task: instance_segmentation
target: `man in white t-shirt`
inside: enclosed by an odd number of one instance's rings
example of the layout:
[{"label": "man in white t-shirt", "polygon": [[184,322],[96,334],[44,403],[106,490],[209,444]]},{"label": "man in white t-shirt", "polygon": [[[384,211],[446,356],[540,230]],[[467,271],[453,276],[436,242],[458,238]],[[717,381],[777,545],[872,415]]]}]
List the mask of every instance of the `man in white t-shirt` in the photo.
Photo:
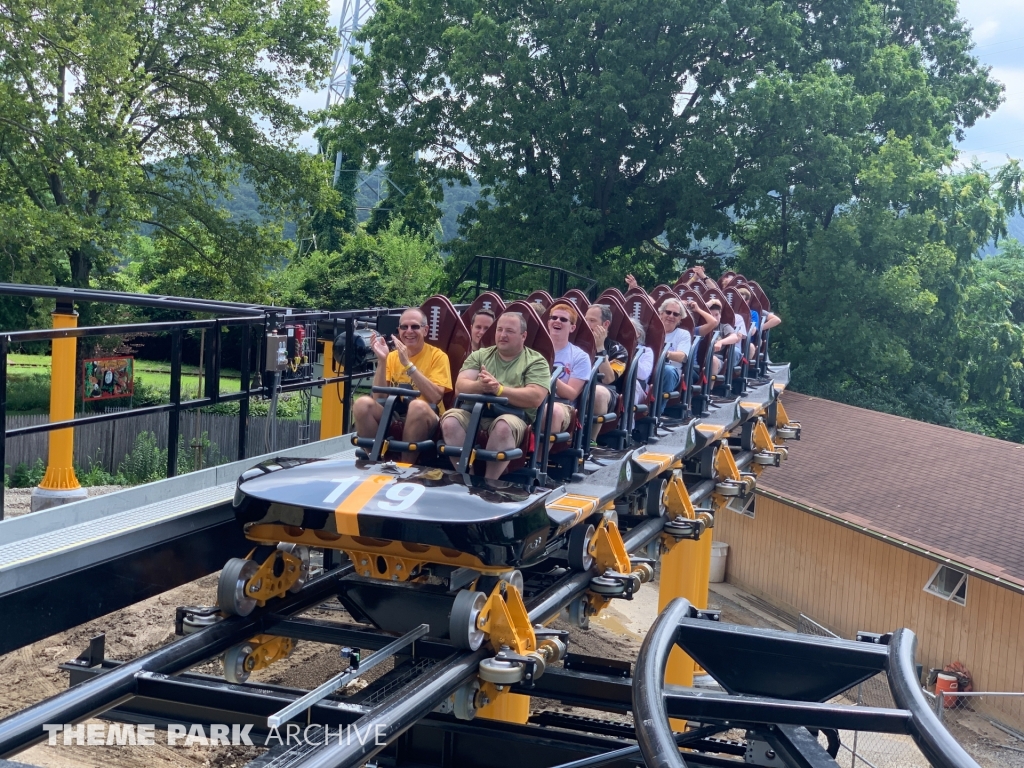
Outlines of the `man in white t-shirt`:
[{"label": "man in white t-shirt", "polygon": [[547,328],[555,351],[554,364],[564,369],[555,383],[555,397],[573,404],[556,403],[554,407],[553,432],[564,432],[568,430],[573,417],[574,405],[591,374],[591,362],[588,354],[569,341],[569,336],[575,330],[579,317],[576,309],[566,302],[556,302],[548,312]]}]

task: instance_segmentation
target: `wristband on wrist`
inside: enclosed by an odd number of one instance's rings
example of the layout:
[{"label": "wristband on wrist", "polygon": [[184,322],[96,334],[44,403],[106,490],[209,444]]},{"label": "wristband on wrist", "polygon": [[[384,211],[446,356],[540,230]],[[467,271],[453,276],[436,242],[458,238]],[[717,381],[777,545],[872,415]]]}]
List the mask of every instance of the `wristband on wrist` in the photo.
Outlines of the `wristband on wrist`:
[{"label": "wristband on wrist", "polygon": [[502,396],[502,392],[504,391],[504,386],[500,384],[499,383],[499,387],[496,393],[496,396]]},{"label": "wristband on wrist", "polygon": [[415,365],[410,363],[405,369],[405,373],[410,376],[415,373],[418,369]]}]

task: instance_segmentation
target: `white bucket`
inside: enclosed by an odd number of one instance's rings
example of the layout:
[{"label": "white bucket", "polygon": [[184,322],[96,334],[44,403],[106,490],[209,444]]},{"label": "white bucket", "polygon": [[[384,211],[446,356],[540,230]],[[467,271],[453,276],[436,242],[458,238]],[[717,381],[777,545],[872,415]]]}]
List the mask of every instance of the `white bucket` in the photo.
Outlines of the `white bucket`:
[{"label": "white bucket", "polygon": [[725,542],[713,541],[712,546],[709,573],[709,583],[721,583],[725,581],[726,565],[729,545]]}]

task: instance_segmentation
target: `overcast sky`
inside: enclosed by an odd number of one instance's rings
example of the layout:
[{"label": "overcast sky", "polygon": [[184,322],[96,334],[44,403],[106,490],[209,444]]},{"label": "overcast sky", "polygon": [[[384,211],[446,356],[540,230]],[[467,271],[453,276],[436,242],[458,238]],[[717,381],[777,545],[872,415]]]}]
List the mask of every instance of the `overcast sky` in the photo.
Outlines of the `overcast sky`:
[{"label": "overcast sky", "polygon": [[[1005,86],[1005,101],[991,118],[982,120],[968,132],[965,141],[960,145],[962,162],[968,163],[975,157],[988,166],[1004,163],[1007,155],[1024,158],[1024,0],[960,0],[961,14],[973,28],[977,55],[982,62],[992,67],[992,75]],[[306,93],[299,101],[305,108],[322,108],[326,100],[326,91],[319,93]],[[331,24],[337,25],[343,0],[330,0]],[[310,137],[304,144],[311,147],[313,143]]]},{"label": "overcast sky", "polygon": [[967,132],[966,140],[960,146],[964,162],[976,157],[987,165],[1004,163],[1007,155],[1019,158],[1024,156],[1024,4],[1019,0],[960,0],[961,14],[974,29],[975,53],[982,62],[992,67],[992,75],[1005,86],[1004,102],[991,118],[981,121]]}]

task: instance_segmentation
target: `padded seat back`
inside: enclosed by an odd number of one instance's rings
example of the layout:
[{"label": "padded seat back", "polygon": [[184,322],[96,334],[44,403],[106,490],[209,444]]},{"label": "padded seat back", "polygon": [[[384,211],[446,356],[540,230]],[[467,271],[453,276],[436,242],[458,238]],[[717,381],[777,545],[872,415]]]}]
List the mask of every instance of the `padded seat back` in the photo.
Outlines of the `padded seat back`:
[{"label": "padded seat back", "polygon": [[[744,331],[749,332],[751,320],[751,314],[749,306],[742,297],[737,292],[733,286],[730,286],[724,290],[724,294],[727,304],[733,310],[734,316],[741,317],[744,325]],[[733,323],[734,327],[737,324]]]},{"label": "padded seat back", "polygon": [[759,284],[754,281],[748,281],[747,285],[751,289],[752,293],[756,296],[761,306],[761,312],[771,311],[771,303]]},{"label": "padded seat back", "polygon": [[616,300],[618,300],[620,304],[625,305],[625,298],[622,292],[618,288],[612,287],[602,292],[595,303],[607,303],[606,300],[609,296]]},{"label": "padded seat back", "polygon": [[[659,359],[664,344],[665,334],[664,326],[660,318],[660,314],[646,292],[631,292],[627,297],[627,310],[630,316],[638,320],[645,333],[645,345],[652,349],[655,360]],[[686,313],[684,308],[683,318],[685,319]]]},{"label": "padded seat back", "polygon": [[567,291],[562,298],[570,301],[577,307],[581,314],[585,313],[591,303],[588,297],[583,291],[574,288]]},{"label": "padded seat back", "polygon": [[688,283],[692,280],[698,276],[697,268],[691,267],[684,271],[679,277],[676,284],[683,283]]},{"label": "padded seat back", "polygon": [[467,328],[472,326],[472,319],[477,312],[481,309],[490,309],[495,315],[495,317],[499,316],[505,307],[505,303],[501,297],[496,293],[491,291],[484,291],[476,297],[476,298],[462,314],[463,321]]},{"label": "padded seat back", "polygon": [[717,288],[707,288],[703,294],[705,303],[709,302],[712,297],[717,298],[719,302],[722,306],[721,321],[735,327],[739,324],[736,321],[736,314],[732,306],[722,291]]},{"label": "padded seat back", "polygon": [[549,308],[554,303],[554,299],[546,290],[538,289],[529,294],[526,299],[527,303],[539,302],[545,305],[545,309]]},{"label": "padded seat back", "polygon": [[[505,307],[504,312],[517,312],[522,314],[528,325],[525,346],[535,350],[543,355],[548,362],[549,366],[554,364],[554,349],[547,331],[546,327],[532,306],[524,300],[517,300]],[[481,347],[494,346],[495,340],[496,322],[485,333],[481,340]]]},{"label": "padded seat back", "polygon": [[673,288],[665,284],[659,284],[650,293],[651,300],[655,307],[659,307],[664,299],[670,296],[675,296],[676,292]]},{"label": "padded seat back", "polygon": [[[454,383],[471,348],[471,338],[470,333],[459,314],[446,296],[436,295],[426,300],[420,307],[427,317],[427,325],[426,342],[444,351],[448,356],[452,379]],[[453,392],[449,392],[444,395],[443,401],[446,409],[452,407],[454,398]]]}]

